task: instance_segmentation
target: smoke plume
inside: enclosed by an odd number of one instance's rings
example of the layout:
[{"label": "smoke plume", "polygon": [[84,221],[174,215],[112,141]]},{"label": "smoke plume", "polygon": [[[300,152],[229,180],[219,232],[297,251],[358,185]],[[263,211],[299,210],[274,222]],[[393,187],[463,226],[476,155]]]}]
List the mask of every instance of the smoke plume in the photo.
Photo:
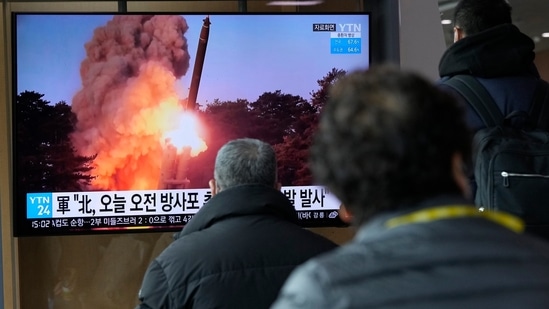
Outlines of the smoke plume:
[{"label": "smoke plume", "polygon": [[72,136],[72,141],[79,154],[89,156],[97,154],[94,164],[93,174],[98,177],[93,183],[93,189],[129,190],[154,189],[157,183],[160,172],[162,152],[162,134],[177,125],[177,118],[183,109],[176,94],[175,81],[188,72],[190,57],[187,48],[187,41],[184,35],[188,28],[186,21],[182,16],[154,15],[141,16],[117,15],[105,25],[96,29],[91,40],[85,44],[86,57],[81,64],[80,71],[82,82],[82,88],[74,97],[72,103],[73,112],[77,115],[76,131]]}]

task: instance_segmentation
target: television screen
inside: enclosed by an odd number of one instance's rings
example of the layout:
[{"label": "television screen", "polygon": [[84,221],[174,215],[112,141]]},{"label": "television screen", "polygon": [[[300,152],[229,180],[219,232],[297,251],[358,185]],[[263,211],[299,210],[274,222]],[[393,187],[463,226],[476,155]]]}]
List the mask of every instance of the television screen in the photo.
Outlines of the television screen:
[{"label": "television screen", "polygon": [[278,160],[278,174],[283,192],[292,202],[303,227],[322,227],[343,225],[338,216],[339,201],[325,188],[315,184],[307,166],[308,148],[330,85],[347,72],[370,66],[369,13],[312,14],[188,13],[182,14],[90,13],[12,13],[14,98],[13,107],[14,223],[16,236],[58,235],[180,230],[211,197],[207,182],[212,178],[216,152],[228,140],[243,137],[259,138],[274,146]]}]

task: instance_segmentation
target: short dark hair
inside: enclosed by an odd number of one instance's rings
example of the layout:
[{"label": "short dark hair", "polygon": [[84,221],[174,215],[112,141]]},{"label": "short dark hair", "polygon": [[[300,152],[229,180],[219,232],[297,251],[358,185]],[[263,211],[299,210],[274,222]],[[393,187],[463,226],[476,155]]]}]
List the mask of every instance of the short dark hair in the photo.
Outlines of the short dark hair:
[{"label": "short dark hair", "polygon": [[261,184],[269,186],[275,186],[277,179],[277,165],[275,152],[271,145],[260,140],[248,138],[243,138],[230,141],[221,147],[216,156],[214,172],[214,177],[218,190],[224,190],[238,185],[249,184]]},{"label": "short dark hair", "polygon": [[433,84],[416,74],[388,66],[381,66],[352,72],[331,87],[328,101],[321,114],[320,123],[311,148],[311,169],[316,181],[328,187],[353,214],[356,223],[362,223],[375,213],[403,208],[408,204],[436,195],[462,193],[452,175],[452,158],[455,153],[460,153],[467,164],[470,157],[471,135],[465,122],[461,106],[448,94],[440,90]]},{"label": "short dark hair", "polygon": [[506,0],[461,0],[454,9],[454,25],[462,29],[466,35],[472,35],[498,25],[509,23],[512,23],[511,13],[512,8]]}]

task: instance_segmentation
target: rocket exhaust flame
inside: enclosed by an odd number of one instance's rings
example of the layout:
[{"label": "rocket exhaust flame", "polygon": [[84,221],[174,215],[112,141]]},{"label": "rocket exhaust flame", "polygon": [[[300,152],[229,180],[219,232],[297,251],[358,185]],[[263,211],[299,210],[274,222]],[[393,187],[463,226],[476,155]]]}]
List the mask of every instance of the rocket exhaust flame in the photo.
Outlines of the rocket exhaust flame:
[{"label": "rocket exhaust flame", "polygon": [[190,156],[195,156],[207,149],[207,145],[199,136],[199,131],[198,122],[195,116],[189,112],[185,112],[180,115],[178,122],[182,125],[180,127],[165,134],[166,139],[181,152],[183,148],[190,147],[191,151]]},{"label": "rocket exhaust flame", "polygon": [[199,136],[199,129],[198,122],[194,114],[190,112],[185,112],[179,115],[178,128],[168,132],[164,135],[165,141],[165,145],[162,158],[162,162],[160,178],[158,184],[158,188],[168,189],[187,188],[191,182],[187,177],[189,159],[194,156],[207,149],[205,142]]}]

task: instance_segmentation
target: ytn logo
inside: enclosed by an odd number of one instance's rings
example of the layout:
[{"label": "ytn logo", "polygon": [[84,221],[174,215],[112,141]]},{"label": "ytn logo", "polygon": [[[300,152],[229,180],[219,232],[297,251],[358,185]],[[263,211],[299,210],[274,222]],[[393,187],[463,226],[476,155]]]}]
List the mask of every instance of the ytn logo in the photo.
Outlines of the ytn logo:
[{"label": "ytn logo", "polygon": [[361,24],[348,23],[346,24],[338,24],[339,29],[337,30],[340,32],[361,32]]}]

